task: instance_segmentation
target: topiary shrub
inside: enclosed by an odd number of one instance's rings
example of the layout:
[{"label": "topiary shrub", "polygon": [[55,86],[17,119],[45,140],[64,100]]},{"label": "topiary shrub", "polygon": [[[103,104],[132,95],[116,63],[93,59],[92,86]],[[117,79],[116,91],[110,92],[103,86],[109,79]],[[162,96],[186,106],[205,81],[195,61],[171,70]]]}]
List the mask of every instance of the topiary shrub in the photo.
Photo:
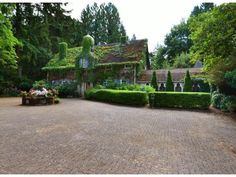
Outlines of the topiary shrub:
[{"label": "topiary shrub", "polygon": [[171,73],[172,72],[168,71],[166,85],[166,91],[174,91],[174,85],[172,79]]},{"label": "topiary shrub", "polygon": [[67,54],[67,46],[68,46],[66,42],[63,42],[59,43],[59,59],[61,60],[65,58],[66,58]]},{"label": "topiary shrub", "polygon": [[204,109],[208,109],[210,102],[211,97],[209,93],[193,92],[189,92],[185,93],[181,92],[156,92],[152,93],[149,93],[149,103],[154,107],[159,107],[178,108],[185,108],[189,109],[191,108]]},{"label": "topiary shrub", "polygon": [[158,87],[157,82],[156,73],[154,70],[153,73],[151,81],[151,85],[154,89],[155,88],[156,91],[158,91]]},{"label": "topiary shrub", "polygon": [[192,81],[190,75],[189,70],[187,70],[186,73],[184,81],[184,86],[183,91],[186,92],[191,92],[192,90]]},{"label": "topiary shrub", "polygon": [[139,106],[145,106],[148,102],[148,98],[146,93],[145,92],[137,91],[118,90],[105,89],[90,89],[85,92],[85,97],[86,99],[99,101],[111,103],[115,103],[124,105]]}]

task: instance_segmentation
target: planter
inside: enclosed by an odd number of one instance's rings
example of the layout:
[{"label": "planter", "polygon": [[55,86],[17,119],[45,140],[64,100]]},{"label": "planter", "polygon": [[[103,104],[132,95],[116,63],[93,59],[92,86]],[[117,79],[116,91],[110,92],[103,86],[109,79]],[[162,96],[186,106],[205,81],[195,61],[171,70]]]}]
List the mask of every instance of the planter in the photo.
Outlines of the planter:
[{"label": "planter", "polygon": [[22,105],[49,105],[54,104],[54,97],[22,97]]}]

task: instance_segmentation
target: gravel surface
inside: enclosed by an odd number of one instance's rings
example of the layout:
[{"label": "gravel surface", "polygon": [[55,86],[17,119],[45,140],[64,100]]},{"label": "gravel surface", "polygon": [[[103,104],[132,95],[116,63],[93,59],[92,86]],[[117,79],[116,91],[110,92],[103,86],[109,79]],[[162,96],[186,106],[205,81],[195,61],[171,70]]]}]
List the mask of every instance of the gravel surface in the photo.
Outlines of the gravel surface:
[{"label": "gravel surface", "polygon": [[224,174],[236,173],[236,121],[227,117],[208,112],[179,110],[156,109],[127,107],[108,104],[77,99],[62,99],[60,105],[42,106],[20,106],[21,98],[0,98],[0,173],[7,174],[75,174],[94,174],[135,174],[139,173],[144,174],[179,174],[213,174],[217,173]]}]

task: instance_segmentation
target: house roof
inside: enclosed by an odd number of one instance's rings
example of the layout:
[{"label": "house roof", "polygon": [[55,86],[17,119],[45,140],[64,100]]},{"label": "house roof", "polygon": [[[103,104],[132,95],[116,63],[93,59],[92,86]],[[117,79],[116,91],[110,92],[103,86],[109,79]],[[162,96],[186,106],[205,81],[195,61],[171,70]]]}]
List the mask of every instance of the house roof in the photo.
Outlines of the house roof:
[{"label": "house roof", "polygon": [[[153,71],[157,72],[156,73],[157,81],[160,82],[166,82],[167,78],[168,69],[161,69],[159,70],[146,70],[142,72],[139,78],[138,82],[150,82],[152,77]],[[181,81],[184,80],[185,75],[187,70],[189,70],[191,76],[195,75],[199,75],[203,74],[202,68],[181,68],[177,69],[171,69],[170,71],[172,76],[172,80],[175,82]]]},{"label": "house roof", "polygon": [[[108,44],[98,45],[94,47],[94,55],[98,60],[98,66],[105,65],[118,64],[135,63],[139,63],[143,58],[144,57],[148,57],[147,54],[148,47],[147,44],[147,39],[143,39],[141,40],[137,40],[131,41],[126,44],[122,44],[118,43]],[[59,58],[59,54],[57,53],[48,63],[44,68],[41,69],[46,70],[54,70],[71,69],[75,68],[75,61],[77,56],[81,53],[82,49],[82,47],[78,47],[74,48],[71,48],[67,49],[67,57],[61,60]]]}]

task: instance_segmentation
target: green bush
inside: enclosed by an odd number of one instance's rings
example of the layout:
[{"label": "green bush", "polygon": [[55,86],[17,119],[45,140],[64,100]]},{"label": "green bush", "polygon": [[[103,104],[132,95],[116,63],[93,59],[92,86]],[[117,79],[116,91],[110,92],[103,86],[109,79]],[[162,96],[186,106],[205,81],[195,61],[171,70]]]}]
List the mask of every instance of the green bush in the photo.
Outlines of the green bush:
[{"label": "green bush", "polygon": [[72,82],[57,83],[53,84],[51,83],[47,83],[46,86],[47,89],[54,89],[58,90],[59,94],[58,96],[62,98],[71,97],[78,97],[77,87],[77,83],[74,81],[70,81]]},{"label": "green bush", "polygon": [[145,92],[137,91],[118,90],[104,89],[90,89],[85,92],[85,98],[91,100],[95,100],[104,102],[121,104],[125,105],[138,106],[145,106],[148,102],[147,94]]},{"label": "green bush", "polygon": [[157,82],[156,73],[154,70],[153,73],[151,81],[151,85],[154,89],[155,88],[156,91],[158,91],[158,87]]},{"label": "green bush", "polygon": [[[208,109],[208,108],[210,104],[210,98],[211,98],[209,93],[191,92],[185,92],[187,93],[179,92],[152,92],[154,93],[149,93],[149,102],[151,106],[155,107],[159,107],[178,108],[193,108],[204,109]],[[151,95],[154,94],[154,97]]]},{"label": "green bush", "polygon": [[224,112],[232,112],[236,111],[236,97],[234,96],[227,96],[216,91],[217,92],[213,92],[211,102],[212,106],[214,106],[214,107],[219,109]]},{"label": "green bush", "polygon": [[166,84],[166,91],[174,91],[174,85],[172,79],[171,73],[169,70],[168,72]]},{"label": "green bush", "polygon": [[184,86],[183,91],[186,92],[191,92],[192,90],[192,81],[190,75],[189,70],[187,70],[184,81]]},{"label": "green bush", "polygon": [[212,106],[216,107],[216,108],[220,109],[221,105],[221,101],[223,100],[225,96],[224,95],[217,92],[216,92],[212,94],[212,97],[211,102]]}]

